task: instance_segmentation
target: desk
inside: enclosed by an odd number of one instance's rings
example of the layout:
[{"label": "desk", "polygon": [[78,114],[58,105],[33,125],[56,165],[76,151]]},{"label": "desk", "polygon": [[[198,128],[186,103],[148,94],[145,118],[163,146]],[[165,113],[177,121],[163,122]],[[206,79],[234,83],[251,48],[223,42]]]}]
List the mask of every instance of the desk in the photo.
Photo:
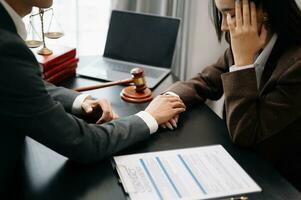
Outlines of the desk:
[{"label": "desk", "polygon": [[[111,166],[110,158],[91,165],[82,165],[75,163],[32,140],[27,138],[25,147],[24,158],[24,165],[23,169],[25,190],[25,199],[35,200],[40,199],[71,200],[75,199],[86,200],[125,200],[126,198],[122,188],[118,183],[116,175]],[[118,154],[125,154],[156,151],[215,144],[221,144],[259,185],[263,189],[262,193],[247,195],[252,199],[271,199],[275,200],[290,199],[290,200],[301,199],[301,194],[273,169],[273,167],[250,151],[237,148],[231,142],[229,138],[225,123],[212,111],[206,105],[202,105],[181,115],[178,128],[174,131],[162,131],[152,136],[150,140],[139,143]],[[124,116],[135,113],[141,109],[145,108],[146,104],[130,104],[123,101],[118,97],[122,87],[117,86],[98,90],[91,91],[91,94],[96,97],[104,97],[110,100],[114,109],[120,116]],[[75,78],[64,82],[64,85],[71,88],[95,83],[95,81],[79,78]],[[165,88],[177,79],[171,75],[164,80],[160,86],[155,89],[154,94],[162,92]]]}]

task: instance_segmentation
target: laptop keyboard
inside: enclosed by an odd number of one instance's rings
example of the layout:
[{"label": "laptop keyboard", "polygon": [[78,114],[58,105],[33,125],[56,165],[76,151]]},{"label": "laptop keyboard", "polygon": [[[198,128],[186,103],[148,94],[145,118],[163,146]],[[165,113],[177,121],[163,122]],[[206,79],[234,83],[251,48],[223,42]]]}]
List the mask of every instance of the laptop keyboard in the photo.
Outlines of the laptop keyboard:
[{"label": "laptop keyboard", "polygon": [[[117,64],[109,62],[107,62],[111,70],[117,71],[121,72],[130,73],[131,69],[133,69],[133,67],[131,66]],[[160,76],[164,71],[164,70],[157,69],[153,69],[143,68],[144,70],[145,75],[152,78],[156,78]]]}]

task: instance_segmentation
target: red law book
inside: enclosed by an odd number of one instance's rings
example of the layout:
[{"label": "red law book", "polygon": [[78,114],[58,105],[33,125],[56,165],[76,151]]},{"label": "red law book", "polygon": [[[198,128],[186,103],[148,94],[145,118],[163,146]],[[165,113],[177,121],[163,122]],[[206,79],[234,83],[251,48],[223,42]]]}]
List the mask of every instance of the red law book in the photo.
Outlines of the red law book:
[{"label": "red law book", "polygon": [[76,67],[79,60],[78,58],[72,58],[68,60],[56,66],[55,66],[47,71],[44,71],[43,75],[44,79],[46,79],[52,76],[53,76],[63,70],[68,68],[72,68]]},{"label": "red law book", "polygon": [[32,51],[34,54],[38,62],[39,62],[43,72],[47,71],[56,66],[76,56],[76,48],[65,46],[51,46],[47,48],[51,49],[53,52],[53,54],[46,56],[39,55],[37,52],[38,52],[40,48],[32,49]]},{"label": "red law book", "polygon": [[68,78],[76,75],[76,70],[77,64],[75,64],[75,67],[71,68],[69,68],[65,69],[54,75],[46,79],[46,81],[50,82],[51,83],[56,84]]}]

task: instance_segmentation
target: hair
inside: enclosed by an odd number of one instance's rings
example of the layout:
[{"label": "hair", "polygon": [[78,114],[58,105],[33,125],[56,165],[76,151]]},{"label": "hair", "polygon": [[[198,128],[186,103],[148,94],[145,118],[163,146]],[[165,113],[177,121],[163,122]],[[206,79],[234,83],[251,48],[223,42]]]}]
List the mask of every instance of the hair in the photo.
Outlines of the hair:
[{"label": "hair", "polygon": [[[269,19],[268,24],[269,28],[273,33],[277,33],[278,37],[283,39],[284,41],[301,44],[301,11],[297,4],[295,0],[250,0],[255,3],[257,7],[261,6],[263,10],[267,13]],[[222,16],[220,12],[217,8],[215,4],[214,0],[211,0],[210,3],[211,15],[213,23],[214,24],[216,33],[219,41],[221,41],[223,34],[221,30],[222,20]],[[226,40],[228,40],[228,36],[226,34]]]}]

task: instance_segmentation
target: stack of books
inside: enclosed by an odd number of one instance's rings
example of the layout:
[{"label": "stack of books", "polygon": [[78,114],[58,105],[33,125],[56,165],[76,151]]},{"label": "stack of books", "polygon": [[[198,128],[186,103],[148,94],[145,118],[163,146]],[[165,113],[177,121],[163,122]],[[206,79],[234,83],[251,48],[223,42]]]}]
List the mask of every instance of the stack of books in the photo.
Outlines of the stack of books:
[{"label": "stack of books", "polygon": [[42,71],[43,77],[43,79],[51,83],[56,84],[68,78],[76,75],[76,70],[79,59],[76,56],[76,49],[74,48],[69,47],[65,46],[56,46],[54,47],[50,47],[50,48],[53,52],[53,54],[46,56],[42,56],[37,53],[39,49],[34,49],[32,50],[36,58],[40,65]]}]

